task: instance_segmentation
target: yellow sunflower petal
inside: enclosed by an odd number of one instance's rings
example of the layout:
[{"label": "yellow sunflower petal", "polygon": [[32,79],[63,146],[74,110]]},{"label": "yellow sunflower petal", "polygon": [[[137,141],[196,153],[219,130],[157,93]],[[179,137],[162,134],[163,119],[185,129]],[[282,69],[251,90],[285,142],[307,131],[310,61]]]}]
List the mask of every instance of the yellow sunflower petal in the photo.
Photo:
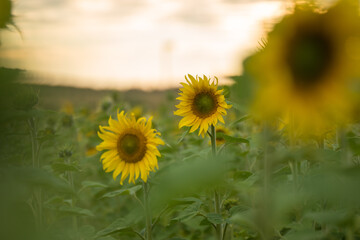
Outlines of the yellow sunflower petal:
[{"label": "yellow sunflower petal", "polygon": [[156,145],[165,145],[164,141],[162,139],[158,138],[153,138],[151,139],[147,142],[155,144]]},{"label": "yellow sunflower petal", "polygon": [[135,183],[135,181],[141,174],[141,178],[146,182],[150,171],[154,171],[158,168],[157,157],[162,156],[157,148],[157,145],[164,145],[164,141],[157,137],[162,135],[154,129],[151,128],[152,124],[152,118],[151,116],[147,122],[145,117],[139,117],[136,119],[134,113],[129,116],[122,111],[117,113],[118,120],[115,120],[109,117],[109,126],[99,126],[98,136],[103,140],[96,148],[99,152],[105,150],[101,155],[100,160],[102,162],[103,168],[106,172],[113,172],[112,176],[115,180],[119,174],[121,174],[120,183],[121,185],[128,176],[129,183]]},{"label": "yellow sunflower petal", "polygon": [[196,76],[196,78],[189,74],[185,78],[187,83],[182,84],[183,88],[180,89],[179,97],[176,99],[180,101],[175,107],[178,108],[173,114],[183,117],[182,118],[179,123],[179,128],[186,126],[191,127],[189,132],[193,132],[199,129],[199,135],[203,136],[207,133],[208,129],[211,124],[216,125],[217,121],[224,122],[223,116],[227,115],[226,109],[232,107],[226,103],[222,88],[219,91],[217,88],[218,84],[218,80],[215,76],[213,80],[205,75],[201,77]]},{"label": "yellow sunflower petal", "polygon": [[107,150],[108,149],[112,149],[116,148],[117,143],[115,142],[104,142],[100,143],[100,144],[96,146],[97,151]]},{"label": "yellow sunflower petal", "polygon": [[120,183],[122,185],[123,185],[123,181],[126,179],[129,174],[129,165],[131,164],[127,163],[126,163],[122,172]]},{"label": "yellow sunflower petal", "polygon": [[141,179],[145,182],[147,182],[148,172],[148,170],[143,162],[140,162],[139,164],[141,175]]},{"label": "yellow sunflower petal", "polygon": [[191,115],[187,117],[184,117],[184,118],[180,120],[179,124],[179,128],[182,128],[184,126],[188,126],[192,124],[196,119],[194,115],[191,116]]},{"label": "yellow sunflower petal", "polygon": [[199,127],[201,123],[201,120],[196,120],[194,124],[192,126],[189,132],[191,133],[197,130]]},{"label": "yellow sunflower petal", "polygon": [[124,160],[123,162],[122,160],[119,165],[118,164],[114,172],[113,173],[113,178],[115,181],[117,177],[121,172],[122,171],[125,164]]},{"label": "yellow sunflower petal", "polygon": [[135,180],[138,179],[140,172],[140,170],[139,163],[135,163],[134,165],[135,175]]},{"label": "yellow sunflower petal", "polygon": [[218,119],[221,123],[225,124],[223,117],[220,115],[219,114]]},{"label": "yellow sunflower petal", "polygon": [[134,166],[134,164],[129,164],[129,183],[135,183],[134,178],[135,171]]}]

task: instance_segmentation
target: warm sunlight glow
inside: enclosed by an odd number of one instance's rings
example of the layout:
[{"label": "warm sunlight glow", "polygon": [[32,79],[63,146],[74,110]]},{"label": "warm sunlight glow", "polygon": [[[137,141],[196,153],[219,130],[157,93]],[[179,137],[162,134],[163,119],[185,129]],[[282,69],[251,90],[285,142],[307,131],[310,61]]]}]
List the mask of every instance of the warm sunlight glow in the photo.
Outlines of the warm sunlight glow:
[{"label": "warm sunlight glow", "polygon": [[92,13],[99,12],[105,12],[109,10],[110,10],[113,5],[111,0],[100,0],[102,1],[96,0],[75,0],[73,3],[75,6],[76,7],[81,11]]},{"label": "warm sunlight glow", "polygon": [[36,81],[45,84],[57,84],[83,87],[127,89],[131,88],[152,89],[161,89],[178,86],[178,82],[187,73],[202,73],[219,76],[220,83],[225,83],[227,76],[241,73],[241,61],[258,46],[258,41],[264,34],[264,23],[271,23],[286,12],[286,4],[282,1],[258,1],[252,2],[220,1],[212,0],[207,2],[207,7],[203,8],[203,2],[180,2],[162,0],[149,3],[129,0],[120,1],[114,0],[81,0],[67,1],[55,4],[40,4],[43,0],[36,0],[39,4],[22,3],[23,0],[18,0],[15,5],[16,22],[25,37],[23,41],[16,31],[2,33],[3,45],[0,51],[0,60],[8,67],[26,69],[36,75]]},{"label": "warm sunlight glow", "polygon": [[254,16],[255,18],[260,19],[265,19],[280,15],[284,13],[284,11],[283,7],[284,3],[280,1],[271,1],[267,2],[258,2],[251,5],[250,12],[251,10],[250,14]]}]

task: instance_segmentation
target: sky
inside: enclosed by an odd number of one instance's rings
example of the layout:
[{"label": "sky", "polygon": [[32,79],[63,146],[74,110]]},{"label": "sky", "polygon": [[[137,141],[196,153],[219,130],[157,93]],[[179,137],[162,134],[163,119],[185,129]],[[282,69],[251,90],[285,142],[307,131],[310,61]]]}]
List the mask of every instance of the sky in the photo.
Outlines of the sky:
[{"label": "sky", "polygon": [[136,88],[148,90],[178,87],[185,74],[215,76],[219,76],[219,83],[226,83],[226,77],[230,75],[239,75],[241,71],[241,62],[247,56],[257,50],[260,40],[276,21],[279,21],[289,8],[291,1],[279,0],[266,1],[258,0],[30,0],[15,0],[14,7],[15,22],[22,34],[14,30],[1,32],[0,65],[7,67],[25,69],[34,76],[32,80],[38,83],[93,88],[110,89],[125,89]]}]

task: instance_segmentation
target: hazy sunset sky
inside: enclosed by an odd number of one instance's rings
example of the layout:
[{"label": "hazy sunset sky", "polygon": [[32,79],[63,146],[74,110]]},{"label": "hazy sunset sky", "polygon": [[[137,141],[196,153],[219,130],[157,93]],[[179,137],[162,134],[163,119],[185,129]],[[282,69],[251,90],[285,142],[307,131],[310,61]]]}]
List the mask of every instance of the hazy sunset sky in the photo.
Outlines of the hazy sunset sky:
[{"label": "hazy sunset sky", "polygon": [[256,49],[266,27],[278,20],[291,6],[291,1],[210,0],[66,0],[17,0],[14,4],[15,23],[21,30],[23,38],[15,31],[1,31],[0,62],[2,66],[21,68],[39,74],[42,83],[97,88],[109,88],[126,89],[130,88],[159,89],[170,87],[176,87],[186,73],[195,74],[217,75],[221,83],[225,76],[241,73],[241,60]]}]

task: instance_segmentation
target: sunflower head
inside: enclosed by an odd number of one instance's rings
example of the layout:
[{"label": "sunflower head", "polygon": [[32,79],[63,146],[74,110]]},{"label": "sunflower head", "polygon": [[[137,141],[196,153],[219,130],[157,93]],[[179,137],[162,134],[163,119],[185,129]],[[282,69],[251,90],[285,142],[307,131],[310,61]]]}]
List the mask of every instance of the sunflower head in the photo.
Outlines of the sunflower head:
[{"label": "sunflower head", "polygon": [[348,121],[351,110],[355,106],[349,85],[359,68],[359,61],[355,61],[349,52],[349,40],[358,38],[360,31],[358,8],[350,7],[353,0],[343,1],[324,12],[320,12],[312,7],[297,6],[292,14],[284,17],[267,36],[266,46],[251,58],[248,69],[256,79],[258,84],[253,110],[260,119],[289,119],[297,130],[312,134],[316,131],[322,132],[335,123],[343,123]]},{"label": "sunflower head", "polygon": [[162,145],[165,143],[158,137],[160,133],[151,128],[152,124],[152,117],[148,121],[143,117],[138,119],[137,120],[133,114],[129,117],[123,111],[117,114],[117,121],[109,117],[109,126],[99,126],[100,130],[97,135],[103,140],[96,148],[99,152],[105,150],[101,156],[100,160],[102,161],[104,170],[107,172],[113,171],[113,175],[114,181],[121,172],[121,176],[120,185],[129,175],[129,183],[132,182],[134,183],[141,173],[141,179],[146,182],[150,171],[154,171],[158,166],[157,157],[161,156],[157,148],[158,145]]},{"label": "sunflower head", "polygon": [[228,109],[232,106],[226,103],[223,93],[223,89],[219,90],[217,89],[218,85],[218,80],[215,76],[215,82],[203,75],[203,78],[196,76],[196,78],[189,74],[187,78],[185,75],[186,83],[181,83],[184,88],[180,88],[180,96],[176,99],[181,101],[176,107],[179,109],[173,114],[184,117],[179,121],[179,128],[186,126],[191,127],[190,132],[194,132],[199,128],[199,133],[204,137],[207,132],[210,125],[216,125],[218,121],[224,123],[223,116],[227,114],[226,109]]}]

